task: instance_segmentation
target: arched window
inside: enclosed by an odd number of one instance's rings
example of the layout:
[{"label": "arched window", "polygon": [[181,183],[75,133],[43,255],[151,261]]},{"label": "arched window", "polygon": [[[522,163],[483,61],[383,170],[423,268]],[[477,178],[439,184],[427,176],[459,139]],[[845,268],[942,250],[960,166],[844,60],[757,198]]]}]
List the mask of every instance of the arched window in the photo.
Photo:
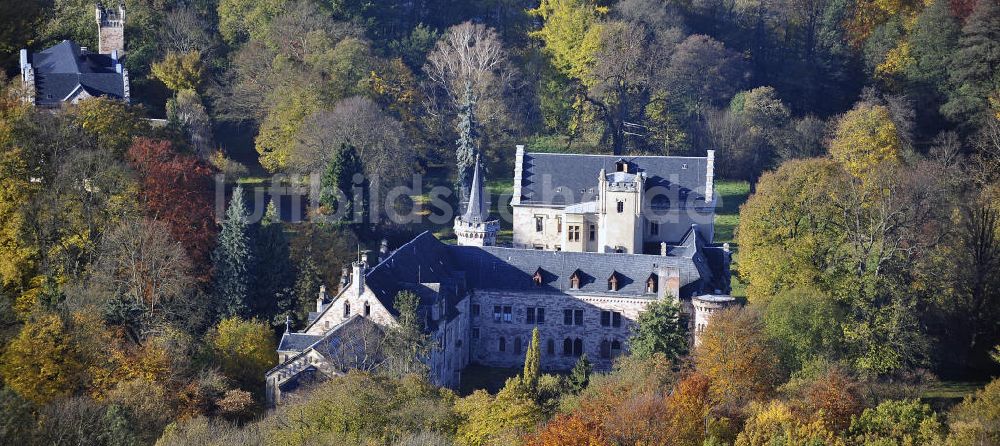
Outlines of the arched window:
[{"label": "arched window", "polygon": [[613,340],[610,347],[611,351],[611,356],[614,357],[621,355],[622,351],[622,346],[621,342],[617,340]]},{"label": "arched window", "polygon": [[606,359],[611,357],[611,351],[610,344],[608,340],[602,340],[600,344],[600,357]]},{"label": "arched window", "polygon": [[608,290],[611,291],[618,291],[618,285],[619,283],[616,272],[613,272],[609,278],[608,279]]},{"label": "arched window", "polygon": [[498,348],[499,352],[505,352],[506,350],[506,341],[505,337],[500,337],[499,340],[498,344]]},{"label": "arched window", "polygon": [[573,342],[573,352],[574,356],[578,357],[582,356],[583,352],[583,343],[581,339],[580,338],[576,338]]},{"label": "arched window", "polygon": [[522,348],[522,342],[520,337],[515,337],[514,342],[514,353],[517,354],[521,354]]},{"label": "arched window", "polygon": [[550,355],[555,355],[555,345],[554,340],[550,338],[550,339],[547,340],[547,354]]},{"label": "arched window", "polygon": [[366,317],[370,316],[371,312],[371,308],[369,303],[366,301],[364,304],[364,314]]},{"label": "arched window", "polygon": [[345,300],[344,307],[344,317],[346,318],[350,316],[351,312],[350,303],[346,301]]},{"label": "arched window", "polygon": [[656,293],[658,285],[658,276],[654,273],[649,276],[646,283],[646,293]]},{"label": "arched window", "polygon": [[580,287],[580,276],[579,271],[575,272],[571,275],[570,280],[571,289],[579,289]]},{"label": "arched window", "polygon": [[573,342],[570,338],[566,338],[565,340],[564,338],[563,349],[563,355],[566,356],[571,356],[573,353]]}]

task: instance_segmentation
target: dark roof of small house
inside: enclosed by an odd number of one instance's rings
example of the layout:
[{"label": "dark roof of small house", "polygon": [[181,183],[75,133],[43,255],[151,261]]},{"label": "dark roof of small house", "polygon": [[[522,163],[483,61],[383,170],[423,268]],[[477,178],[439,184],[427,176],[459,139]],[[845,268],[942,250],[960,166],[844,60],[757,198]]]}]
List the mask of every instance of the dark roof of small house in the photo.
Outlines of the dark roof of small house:
[{"label": "dark roof of small house", "polygon": [[[645,156],[622,157],[613,155],[594,155],[539,153],[525,153],[523,162],[521,184],[521,203],[526,204],[564,206],[594,200],[597,194],[599,172],[603,168],[608,174],[616,172],[616,162],[624,161],[628,164],[630,173],[645,173],[645,190],[664,197],[666,206],[675,207],[686,204],[705,205],[704,198],[706,178],[707,157]],[[629,175],[618,175],[623,178]]]},{"label": "dark roof of small house", "polygon": [[304,350],[321,339],[322,339],[322,335],[311,335],[300,333],[284,333],[280,341],[277,350],[280,351],[293,351],[300,352]]},{"label": "dark roof of small house", "polygon": [[58,44],[32,55],[31,62],[35,72],[36,102],[40,104],[56,104],[78,89],[82,89],[92,96],[108,96],[116,98],[124,98],[124,83],[123,74],[116,72],[114,60],[110,55],[85,52],[72,40],[65,40]]}]

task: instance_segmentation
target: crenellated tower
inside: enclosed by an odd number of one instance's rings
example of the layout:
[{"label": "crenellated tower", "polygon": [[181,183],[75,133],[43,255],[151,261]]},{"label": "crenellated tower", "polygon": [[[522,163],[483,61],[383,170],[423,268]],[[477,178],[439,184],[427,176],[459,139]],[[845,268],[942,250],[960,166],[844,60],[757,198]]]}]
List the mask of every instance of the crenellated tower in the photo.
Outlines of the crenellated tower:
[{"label": "crenellated tower", "polygon": [[99,27],[98,42],[98,52],[101,54],[111,54],[115,53],[119,57],[123,57],[125,52],[125,38],[124,34],[125,12],[124,2],[120,2],[117,9],[106,8],[98,2],[95,6],[96,21]]}]

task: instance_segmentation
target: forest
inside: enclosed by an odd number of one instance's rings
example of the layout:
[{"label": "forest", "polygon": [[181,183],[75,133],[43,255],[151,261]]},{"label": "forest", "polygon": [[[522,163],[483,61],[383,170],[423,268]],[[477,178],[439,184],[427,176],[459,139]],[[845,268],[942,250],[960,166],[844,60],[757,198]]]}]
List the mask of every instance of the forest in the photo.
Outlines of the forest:
[{"label": "forest", "polygon": [[[94,0],[0,0],[0,438],[0,443],[31,445],[760,445],[1000,445],[1000,176],[1000,1],[976,0],[125,0],[125,63],[131,83],[131,104],[99,97],[51,111],[24,103],[18,50],[40,51],[66,39],[97,49]],[[426,229],[446,241],[453,237],[449,222],[398,222],[388,217],[398,207],[426,206],[419,216],[435,215],[422,192],[387,203],[323,193],[301,222],[279,198],[254,204],[258,191],[302,190],[310,174],[331,190],[359,188],[376,198],[420,175],[428,185],[467,186],[476,157],[482,158],[492,193],[508,192],[517,144],[536,152],[703,156],[716,149],[716,178],[733,226],[715,240],[733,244],[735,293],[746,305],[717,313],[698,347],[688,347],[685,321],[670,304],[655,305],[638,320],[627,354],[609,371],[595,371],[584,355],[571,371],[541,371],[537,336],[527,350],[523,370],[467,370],[462,390],[433,387],[413,355],[433,347],[412,322],[389,334],[399,367],[349,373],[322,383],[274,410],[264,408],[264,373],[277,364],[276,343],[284,331],[303,327],[321,285],[335,287],[348,263],[386,239],[394,248]]]}]

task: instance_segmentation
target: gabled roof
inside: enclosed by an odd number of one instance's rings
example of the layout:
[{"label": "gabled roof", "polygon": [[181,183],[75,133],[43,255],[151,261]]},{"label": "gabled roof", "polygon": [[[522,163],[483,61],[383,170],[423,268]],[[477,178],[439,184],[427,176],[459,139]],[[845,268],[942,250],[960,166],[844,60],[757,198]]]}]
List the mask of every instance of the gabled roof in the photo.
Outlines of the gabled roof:
[{"label": "gabled roof", "polygon": [[124,98],[124,75],[117,72],[115,67],[116,61],[108,55],[85,52],[72,40],[65,40],[58,44],[32,55],[31,63],[35,72],[36,102],[40,104],[56,104],[71,96],[77,90],[82,89],[92,96],[108,96],[116,98]]},{"label": "gabled roof", "polygon": [[[565,206],[594,200],[598,193],[598,178],[602,168],[617,178],[634,178],[634,175],[614,172],[619,156],[609,155],[556,154],[550,153],[525,153],[521,173],[521,203],[528,205]],[[643,156],[624,158],[636,172],[645,175],[645,189],[649,191],[654,188],[656,193],[666,195],[671,206],[706,205],[704,200],[707,169],[707,157]]]},{"label": "gabled roof", "polygon": [[310,335],[302,333],[286,333],[282,336],[277,349],[279,351],[292,351],[301,352],[321,339],[324,336],[318,335]]}]

